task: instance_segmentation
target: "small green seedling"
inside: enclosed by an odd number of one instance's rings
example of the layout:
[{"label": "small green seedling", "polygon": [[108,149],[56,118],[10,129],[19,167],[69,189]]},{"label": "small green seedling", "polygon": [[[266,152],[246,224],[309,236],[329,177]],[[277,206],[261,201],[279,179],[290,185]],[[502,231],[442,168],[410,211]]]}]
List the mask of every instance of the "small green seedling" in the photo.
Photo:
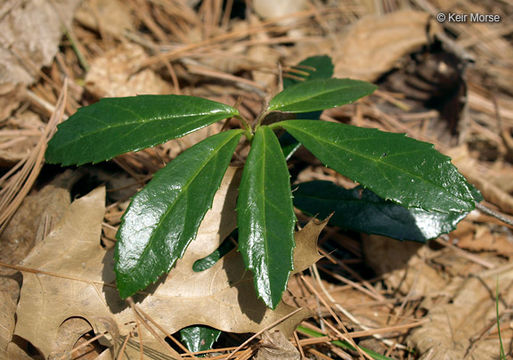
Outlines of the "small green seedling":
[{"label": "small green seedling", "polygon": [[[124,215],[118,232],[115,253],[116,282],[121,297],[125,298],[146,287],[172,268],[194,238],[229,165],[236,147],[244,137],[251,146],[242,174],[237,203],[238,247],[247,268],[252,271],[257,294],[269,308],[275,308],[280,301],[293,266],[294,233],[296,218],[294,213],[291,186],[286,160],[301,143],[327,166],[359,183],[378,197],[374,202],[384,201],[406,208],[448,216],[455,213],[459,218],[473,209],[480,196],[451,163],[449,158],[435,151],[432,145],[409,138],[403,135],[319,120],[312,113],[349,103],[372,93],[376,87],[366,82],[348,79],[318,78],[312,77],[307,81],[291,84],[271,99],[252,125],[234,107],[197,97],[173,95],[147,95],[119,98],[107,98],[81,109],[58,127],[58,131],[48,144],[46,159],[49,163],[72,165],[101,162],[130,151],[136,151],[178,138],[218,121],[235,116],[243,124],[242,128],[225,131],[207,138],[188,149],[155,174],[153,178],[132,200]],[[295,120],[283,120],[264,125],[269,113],[286,114],[299,114]],[[304,113],[312,115],[314,119],[304,119]]]}]

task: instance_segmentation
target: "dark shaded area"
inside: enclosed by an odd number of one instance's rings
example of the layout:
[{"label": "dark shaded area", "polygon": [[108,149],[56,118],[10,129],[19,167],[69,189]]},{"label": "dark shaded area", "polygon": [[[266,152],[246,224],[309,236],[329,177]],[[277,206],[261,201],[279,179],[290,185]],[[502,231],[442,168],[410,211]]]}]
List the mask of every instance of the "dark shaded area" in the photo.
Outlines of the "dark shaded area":
[{"label": "dark shaded area", "polygon": [[377,82],[385,89],[395,92],[404,93],[407,98],[416,102],[422,107],[439,111],[440,117],[444,120],[449,131],[454,135],[458,133],[458,125],[462,111],[466,101],[466,94],[465,71],[468,60],[460,58],[439,40],[435,41],[400,61],[403,65],[383,75]]},{"label": "dark shaded area", "polygon": [[410,240],[422,242],[453,230],[457,224],[467,213],[455,212],[444,213],[424,210],[419,208],[405,208],[390,201],[384,200],[371,191],[360,186],[350,190],[341,187],[329,181],[312,181],[299,184],[294,194],[294,205],[309,215],[325,218],[333,213],[329,223],[343,228],[365,233],[387,236],[400,240]]}]

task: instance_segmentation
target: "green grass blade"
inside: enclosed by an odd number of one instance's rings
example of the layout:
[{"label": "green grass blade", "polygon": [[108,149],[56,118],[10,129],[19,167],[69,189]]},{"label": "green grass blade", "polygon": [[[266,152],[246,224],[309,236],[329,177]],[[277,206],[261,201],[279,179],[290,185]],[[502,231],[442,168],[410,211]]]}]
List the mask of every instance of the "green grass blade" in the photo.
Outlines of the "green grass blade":
[{"label": "green grass blade", "polygon": [[[298,326],[297,331],[306,335],[313,337],[322,337],[327,335],[310,329],[303,326]],[[393,360],[393,359],[378,353],[372,350],[364,348],[365,347],[360,347],[361,350],[376,360]],[[330,342],[331,343],[336,346],[346,350],[356,351],[355,347],[346,341],[335,340]]]},{"label": "green grass blade", "polygon": [[499,280],[497,276],[496,291],[496,316],[498,333],[500,345],[500,360],[506,360],[506,355],[504,349],[501,333],[500,323],[499,304]]}]

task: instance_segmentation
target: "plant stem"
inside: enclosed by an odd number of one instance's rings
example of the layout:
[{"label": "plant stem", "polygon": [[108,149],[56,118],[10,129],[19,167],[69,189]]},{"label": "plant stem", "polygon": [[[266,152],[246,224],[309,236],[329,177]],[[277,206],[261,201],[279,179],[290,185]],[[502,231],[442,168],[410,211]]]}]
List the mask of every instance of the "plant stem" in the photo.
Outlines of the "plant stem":
[{"label": "plant stem", "polygon": [[261,123],[264,119],[269,113],[268,111],[264,111],[257,117],[256,122],[255,131],[261,124]]},{"label": "plant stem", "polygon": [[72,48],[74,51],[80,64],[85,71],[88,72],[90,68],[89,64],[80,50],[77,44],[77,42],[74,36],[68,28],[65,28],[65,34],[69,41],[70,41]]},{"label": "plant stem", "polygon": [[244,130],[244,133],[247,139],[251,142],[251,141],[253,137],[253,132],[250,125],[249,124],[245,118],[240,115],[236,115],[235,118],[237,118],[241,123]]},{"label": "plant stem", "polygon": [[500,324],[499,305],[499,280],[497,276],[496,291],[496,313],[497,325],[498,333],[500,344],[500,359],[502,360],[506,360],[506,356],[504,350],[501,334]]}]

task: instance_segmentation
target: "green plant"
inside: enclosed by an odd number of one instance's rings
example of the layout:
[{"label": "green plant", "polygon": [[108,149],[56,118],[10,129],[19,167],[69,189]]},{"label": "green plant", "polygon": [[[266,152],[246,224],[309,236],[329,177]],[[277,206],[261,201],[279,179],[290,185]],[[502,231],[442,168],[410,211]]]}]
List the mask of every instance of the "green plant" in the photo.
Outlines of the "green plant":
[{"label": "green plant", "polygon": [[497,328],[500,348],[499,347],[500,355],[500,360],[506,360],[506,355],[504,349],[501,333],[500,321],[499,302],[499,279],[497,276],[496,285],[495,304]]},{"label": "green plant", "polygon": [[[264,125],[270,113],[304,114],[316,118],[321,110],[349,103],[372,93],[376,87],[366,82],[347,79],[332,79],[330,70],[316,76],[306,70],[307,81],[286,84],[286,89],[273,97],[252,125],[233,107],[197,97],[173,95],[149,95],[121,98],[108,98],[81,109],[62,124],[47,146],[46,161],[64,165],[94,163],[110,159],[122,153],[144,149],[185,135],[217,121],[232,117],[241,120],[242,128],[225,131],[207,138],[187,150],[154,175],[153,179],[132,200],[122,220],[117,236],[115,256],[115,269],[120,296],[125,298],[144,288],[170,270],[192,241],[230,162],[236,147],[244,135],[251,147],[243,171],[237,204],[238,220],[238,246],[247,268],[253,272],[256,292],[269,308],[275,308],[280,301],[292,268],[295,219],[290,182],[286,161],[301,143],[326,165],[360,183],[388,204],[459,219],[473,208],[481,196],[458,172],[447,157],[434,150],[432,145],[397,134],[336,123],[298,118]],[[306,59],[313,63],[326,61],[321,58]],[[275,131],[287,131],[278,139]]]}]

